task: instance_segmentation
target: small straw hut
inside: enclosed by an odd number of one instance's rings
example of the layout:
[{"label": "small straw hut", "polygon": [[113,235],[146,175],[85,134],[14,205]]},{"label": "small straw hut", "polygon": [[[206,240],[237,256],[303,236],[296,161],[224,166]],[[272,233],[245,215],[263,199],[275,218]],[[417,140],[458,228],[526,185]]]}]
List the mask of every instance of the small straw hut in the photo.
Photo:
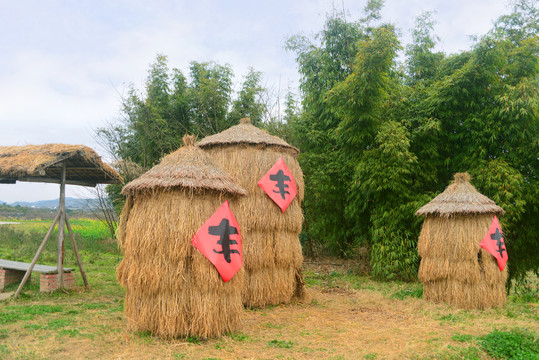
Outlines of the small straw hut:
[{"label": "small straw hut", "polygon": [[[299,235],[302,229],[303,216],[301,206],[304,194],[303,173],[296,159],[300,151],[278,137],[272,136],[251,124],[249,119],[242,119],[239,124],[218,134],[207,137],[199,141],[198,145],[211,155],[217,164],[231,175],[237,183],[248,191],[249,195],[231,202],[231,206],[242,230],[243,251],[246,276],[243,297],[244,305],[252,307],[288,303],[293,299],[300,299],[306,296],[301,271],[303,258]],[[261,179],[279,159],[283,159],[294,178],[297,186],[297,195],[284,213],[256,183]]]},{"label": "small straw hut", "polygon": [[467,173],[457,173],[454,177],[454,182],[430,202],[419,209],[415,214],[426,216],[419,236],[418,249],[421,259],[419,271],[419,279],[424,285],[424,299],[436,302],[444,302],[464,309],[480,309],[504,305],[506,296],[505,285],[507,278],[507,267],[500,272],[497,262],[493,256],[480,247],[480,242],[487,233],[495,215],[503,215],[504,211],[489,198],[479,193],[471,183]]},{"label": "small straw hut", "polygon": [[211,337],[238,330],[243,309],[241,297],[243,282],[243,268],[231,280],[225,283],[212,263],[191,244],[192,237],[225,200],[238,196],[246,195],[246,191],[235,184],[230,175],[218,168],[208,155],[195,145],[195,136],[184,136],[185,146],[163,158],[160,163],[123,188],[122,193],[128,197],[121,215],[118,238],[124,257],[117,270],[118,280],[126,289],[125,311],[130,331],[149,331],[158,336],[166,338],[186,336]]}]

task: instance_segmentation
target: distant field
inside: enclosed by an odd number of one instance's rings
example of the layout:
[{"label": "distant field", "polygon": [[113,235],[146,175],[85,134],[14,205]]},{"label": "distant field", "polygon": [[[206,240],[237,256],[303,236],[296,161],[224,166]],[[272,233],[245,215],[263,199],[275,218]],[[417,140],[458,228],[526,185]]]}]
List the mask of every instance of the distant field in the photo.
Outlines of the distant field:
[{"label": "distant field", "polygon": [[[0,225],[0,258],[17,261],[23,261],[30,262],[34,256],[45,235],[52,223],[52,220],[12,220],[9,221],[16,221],[17,225]],[[118,255],[119,252],[115,242],[110,237],[110,232],[104,223],[93,219],[83,218],[78,219],[70,219],[70,223],[77,243],[77,247],[84,256],[92,258],[97,254],[105,253]],[[58,232],[56,228],[49,239],[43,252],[38,263],[55,265],[56,261]],[[66,231],[65,252],[65,258],[66,264],[76,264],[76,260]]]},{"label": "distant field", "polygon": [[[529,282],[511,294],[504,308],[499,309],[464,311],[444,305],[424,302],[421,283],[379,282],[368,277],[355,274],[356,262],[336,259],[323,259],[305,262],[304,273],[310,298],[304,303],[245,310],[241,331],[214,339],[189,338],[164,341],[145,333],[128,333],[122,305],[125,292],[116,282],[115,269],[121,257],[114,242],[110,240],[105,227],[95,220],[80,219],[72,221],[91,287],[90,292],[84,289],[80,274],[76,272],[77,290],[40,295],[37,275],[18,300],[0,302],[0,359],[283,359],[453,359],[538,358],[539,309],[537,295],[537,278],[531,276]],[[29,261],[51,222],[46,221],[24,221],[19,225],[0,225],[0,257]],[[55,264],[56,244],[53,237],[42,260]],[[66,243],[66,266],[76,267],[72,252]],[[13,284],[7,291],[17,288]]]}]

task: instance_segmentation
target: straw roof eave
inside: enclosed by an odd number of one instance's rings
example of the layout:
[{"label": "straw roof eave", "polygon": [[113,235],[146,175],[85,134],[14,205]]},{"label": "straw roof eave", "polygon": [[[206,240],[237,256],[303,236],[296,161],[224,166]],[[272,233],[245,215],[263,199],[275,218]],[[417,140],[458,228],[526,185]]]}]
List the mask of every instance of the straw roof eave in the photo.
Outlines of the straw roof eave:
[{"label": "straw roof eave", "polygon": [[97,153],[91,148],[81,145],[53,144],[43,145],[9,146],[0,147],[0,183],[14,183],[18,181],[60,183],[63,163],[66,167],[66,184],[93,186],[99,183],[110,184],[123,182],[121,176],[112,168],[103,162]]},{"label": "straw roof eave", "polygon": [[205,149],[217,146],[233,146],[241,144],[252,145],[259,145],[279,148],[292,153],[296,158],[299,153],[299,149],[289,144],[284,140],[269,134],[265,131],[252,125],[249,119],[241,119],[240,124],[231,127],[217,134],[209,136],[199,141],[197,145]]},{"label": "straw roof eave", "polygon": [[421,215],[426,216],[428,215],[449,217],[455,215],[478,214],[489,214],[504,215],[504,210],[493,201],[484,195],[480,194],[470,182],[469,174],[465,173],[456,173],[454,182],[447,187],[444,191],[418,210],[415,215]]},{"label": "straw roof eave", "polygon": [[228,173],[220,169],[204,151],[194,144],[194,137],[188,135],[184,137],[185,146],[170,154],[164,157],[161,162],[145,173],[122,188],[122,194],[126,195],[144,192],[154,192],[160,190],[182,189],[190,191],[201,191],[206,189],[229,194],[234,196],[243,195],[247,195],[247,191],[237,185]]}]

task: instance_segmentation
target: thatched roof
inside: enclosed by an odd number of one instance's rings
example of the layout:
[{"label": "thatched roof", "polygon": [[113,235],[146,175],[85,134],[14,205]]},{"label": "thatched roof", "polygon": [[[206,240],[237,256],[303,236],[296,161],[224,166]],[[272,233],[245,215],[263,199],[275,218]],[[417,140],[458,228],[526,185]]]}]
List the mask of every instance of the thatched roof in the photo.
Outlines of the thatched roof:
[{"label": "thatched roof", "polygon": [[445,191],[440,194],[427,204],[420,208],[415,215],[436,215],[449,217],[456,214],[484,214],[489,213],[501,215],[505,213],[503,209],[497,205],[492,200],[478,192],[470,182],[470,176],[466,173],[458,173],[454,175],[454,182],[447,187]]},{"label": "thatched roof", "polygon": [[235,195],[247,195],[246,191],[237,185],[229,174],[217,167],[213,160],[201,149],[195,145],[195,137],[187,134],[183,139],[185,146],[164,157],[161,162],[145,173],[125,186],[122,191],[124,195],[158,189],[185,188],[196,190],[208,189],[225,192]]},{"label": "thatched roof", "polygon": [[18,181],[61,183],[62,163],[66,164],[66,184],[93,186],[99,183],[123,183],[121,176],[113,169],[104,163],[96,152],[90,148],[82,145],[50,144],[43,145],[9,146],[0,146],[0,183],[14,183]]},{"label": "thatched roof", "polygon": [[265,131],[256,127],[250,123],[250,119],[246,118],[240,119],[240,124],[231,127],[217,134],[209,136],[198,142],[198,145],[203,148],[215,146],[242,144],[274,146],[289,149],[293,152],[296,157],[299,153],[299,149],[292,146],[285,141],[275,136],[270,135]]}]

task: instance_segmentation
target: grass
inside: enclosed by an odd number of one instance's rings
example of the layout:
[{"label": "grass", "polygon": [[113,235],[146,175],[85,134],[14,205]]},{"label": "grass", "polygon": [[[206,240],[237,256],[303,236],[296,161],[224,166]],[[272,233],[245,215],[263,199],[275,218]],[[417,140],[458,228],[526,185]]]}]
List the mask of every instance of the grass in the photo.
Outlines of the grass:
[{"label": "grass", "polygon": [[[115,272],[120,256],[115,245],[96,221],[84,219],[71,221],[92,290],[85,290],[77,270],[75,291],[40,294],[37,276],[19,299],[0,302],[0,359],[115,359],[119,358],[140,359],[409,359],[532,359],[537,356],[538,312],[536,293],[537,279],[533,277],[511,293],[504,308],[481,311],[456,309],[446,305],[424,302],[421,283],[379,282],[348,270],[355,264],[351,261],[338,264],[338,259],[306,264],[303,270],[310,297],[306,302],[245,310],[241,331],[214,339],[191,338],[164,340],[154,337],[149,332],[131,333],[126,330],[123,309],[124,290],[117,284]],[[50,223],[45,220],[0,228],[0,257],[26,261],[31,259]],[[53,238],[47,245],[48,258],[55,265],[56,243]],[[76,267],[70,248],[66,247],[66,266]],[[338,265],[322,265],[327,262]]]},{"label": "grass", "polygon": [[289,349],[293,347],[293,342],[291,341],[277,340],[275,339],[268,342],[267,345],[271,347],[284,348],[285,348]]}]

